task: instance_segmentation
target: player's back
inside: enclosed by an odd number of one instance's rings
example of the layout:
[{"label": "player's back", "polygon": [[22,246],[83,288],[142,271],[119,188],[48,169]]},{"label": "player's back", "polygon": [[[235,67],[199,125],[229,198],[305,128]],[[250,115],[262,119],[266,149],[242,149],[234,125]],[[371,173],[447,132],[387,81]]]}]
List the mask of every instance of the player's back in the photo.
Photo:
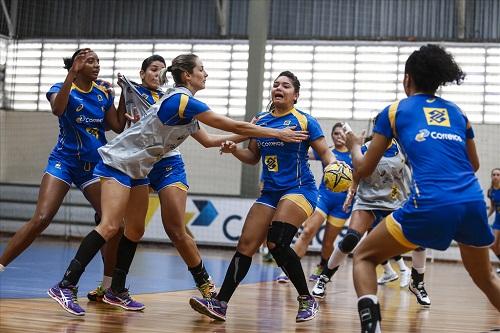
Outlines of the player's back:
[{"label": "player's back", "polygon": [[[427,204],[442,204],[463,202],[483,199],[483,195],[467,153],[466,142],[468,138],[473,138],[473,132],[466,117],[458,107],[453,103],[432,95],[417,94],[399,102],[395,116],[395,134],[408,158],[413,174],[412,192],[415,203],[421,202]],[[388,116],[391,120],[391,112],[389,107]]]}]

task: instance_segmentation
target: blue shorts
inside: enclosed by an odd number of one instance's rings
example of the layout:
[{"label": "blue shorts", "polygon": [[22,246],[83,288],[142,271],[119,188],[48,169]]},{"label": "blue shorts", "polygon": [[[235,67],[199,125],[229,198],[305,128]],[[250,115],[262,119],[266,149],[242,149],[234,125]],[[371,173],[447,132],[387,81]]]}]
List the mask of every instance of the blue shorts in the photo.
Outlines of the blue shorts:
[{"label": "blue shorts", "polygon": [[500,230],[500,213],[495,213],[496,215],[495,214],[495,219],[491,227],[492,227],[492,229],[496,230]]},{"label": "blue shorts", "polygon": [[148,176],[150,182],[150,186],[157,192],[168,186],[175,186],[186,191],[188,190],[189,186],[188,186],[184,163],[180,154],[178,155],[171,156],[162,159],[155,164],[153,168],[150,172]]},{"label": "blue shorts", "polygon": [[70,186],[73,183],[82,191],[89,185],[99,181],[99,178],[93,175],[94,168],[96,164],[95,163],[82,161],[74,158],[63,157],[53,152],[49,156],[47,166],[44,172],[66,183]]},{"label": "blue shorts", "polygon": [[320,212],[327,220],[328,222],[337,227],[341,227],[344,225],[345,221],[350,215],[350,208],[348,213],[343,211],[343,204],[347,196],[347,192],[333,192],[326,189],[320,188],[318,197],[316,210]]},{"label": "blue shorts", "polygon": [[105,164],[101,160],[96,166],[94,170],[94,175],[98,177],[113,179],[122,185],[129,188],[137,186],[146,185],[150,184],[148,178],[138,179],[133,179],[121,171],[114,168]]},{"label": "blue shorts", "polygon": [[[425,248],[430,248],[443,251],[449,247],[452,240],[462,244],[478,247],[485,247],[491,245],[494,240],[494,236],[488,223],[486,209],[486,205],[484,201],[477,201],[438,206],[428,208],[422,207],[415,208],[412,202],[408,201],[403,206],[388,217],[389,224],[399,223],[401,227],[403,236],[410,242]],[[394,236],[394,234],[388,226],[389,232]],[[405,241],[394,237],[402,243]]]},{"label": "blue shorts", "polygon": [[373,228],[377,225],[386,217],[391,213],[394,211],[390,210],[371,210],[372,213],[374,217],[374,221],[372,225],[372,229]]},{"label": "blue shorts", "polygon": [[276,208],[280,200],[287,199],[292,201],[304,210],[309,217],[312,214],[316,206],[316,203],[318,191],[314,183],[309,185],[301,186],[292,188],[285,190],[279,190],[275,191],[265,190],[262,191],[260,196],[255,202],[277,209]]}]

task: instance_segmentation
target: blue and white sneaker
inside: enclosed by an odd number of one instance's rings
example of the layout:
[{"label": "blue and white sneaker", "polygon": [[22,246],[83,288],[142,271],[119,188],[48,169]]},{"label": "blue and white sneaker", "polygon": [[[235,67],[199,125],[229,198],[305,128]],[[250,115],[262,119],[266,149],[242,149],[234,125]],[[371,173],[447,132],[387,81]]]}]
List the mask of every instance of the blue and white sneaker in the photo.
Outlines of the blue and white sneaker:
[{"label": "blue and white sneaker", "polygon": [[314,318],[317,314],[319,309],[319,305],[313,296],[307,295],[298,295],[297,299],[299,303],[299,307],[298,312],[296,318],[296,322],[301,322],[310,320]]},{"label": "blue and white sneaker", "polygon": [[81,316],[85,315],[85,310],[79,306],[78,302],[77,297],[78,288],[73,286],[65,287],[61,287],[57,284],[51,288],[46,293],[53,299],[65,310],[70,313],[74,315]]},{"label": "blue and white sneaker", "polygon": [[207,298],[191,297],[189,302],[191,307],[196,311],[211,318],[216,320],[225,321],[226,319],[227,303],[223,301],[220,301],[214,298]]},{"label": "blue and white sneaker", "polygon": [[103,298],[103,302],[112,305],[120,307],[126,310],[133,311],[140,311],[145,309],[145,305],[132,299],[129,293],[128,289],[126,289],[120,293],[115,293],[109,288],[108,288]]}]

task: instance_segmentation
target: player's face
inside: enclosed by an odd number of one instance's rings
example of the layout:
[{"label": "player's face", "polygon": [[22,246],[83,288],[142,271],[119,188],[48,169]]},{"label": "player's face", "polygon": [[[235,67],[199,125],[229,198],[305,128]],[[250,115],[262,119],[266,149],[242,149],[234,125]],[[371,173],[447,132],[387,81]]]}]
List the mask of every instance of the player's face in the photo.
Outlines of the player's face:
[{"label": "player's face", "polygon": [[492,181],[496,186],[500,185],[500,169],[496,169],[492,171],[491,175]]},{"label": "player's face", "polygon": [[343,141],[344,132],[342,128],[340,127],[336,127],[332,133],[332,139],[335,147],[344,147],[344,139]]},{"label": "player's face", "polygon": [[100,70],[99,59],[95,52],[89,52],[85,59],[85,63],[83,68],[82,69],[79,73],[93,81],[95,81],[98,77]]},{"label": "player's face", "polygon": [[159,77],[159,73],[161,69],[165,68],[165,64],[163,62],[159,61],[153,61],[147,68],[145,72],[141,70],[140,75],[142,80],[142,84],[147,88],[155,90],[159,88],[160,84]]},{"label": "player's face", "polygon": [[205,87],[206,79],[208,75],[204,68],[202,61],[199,59],[196,60],[196,65],[193,69],[192,73],[189,73],[188,78],[187,76],[188,81],[195,90],[198,91],[206,88]]},{"label": "player's face", "polygon": [[282,108],[291,109],[295,103],[299,96],[298,92],[296,92],[291,79],[285,76],[280,76],[274,81],[273,86],[271,90],[271,95],[273,104],[278,108]]}]

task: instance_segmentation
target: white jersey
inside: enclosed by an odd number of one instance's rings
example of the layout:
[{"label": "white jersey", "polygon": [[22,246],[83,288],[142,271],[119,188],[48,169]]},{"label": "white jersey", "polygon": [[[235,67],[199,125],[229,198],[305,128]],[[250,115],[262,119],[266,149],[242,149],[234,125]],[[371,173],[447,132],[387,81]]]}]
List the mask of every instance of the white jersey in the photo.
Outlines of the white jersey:
[{"label": "white jersey", "polygon": [[[132,116],[139,115],[141,119],[151,110],[152,110],[150,102],[146,99],[136,87],[137,83],[129,80],[123,75],[120,81],[122,88],[122,92],[124,99],[126,110],[126,112]],[[166,153],[163,157],[164,158],[181,154],[178,148],[176,148]]]},{"label": "white jersey", "polygon": [[393,154],[385,154],[381,159],[373,173],[368,177],[362,179],[359,183],[352,210],[395,210],[401,207],[408,197],[411,179],[411,173],[403,154],[394,140],[393,143],[397,148]]},{"label": "white jersey", "polygon": [[169,126],[162,123],[157,114],[163,101],[176,94],[182,93],[191,96],[193,95],[188,89],[181,87],[168,89],[164,96],[155,104],[153,105],[144,117],[138,122],[117,136],[107,144],[99,148],[98,151],[104,163],[123,172],[133,179],[139,179],[146,178],[155,163],[164,157],[170,152],[175,149],[192,134],[199,130],[199,123],[195,118],[189,124]]}]

